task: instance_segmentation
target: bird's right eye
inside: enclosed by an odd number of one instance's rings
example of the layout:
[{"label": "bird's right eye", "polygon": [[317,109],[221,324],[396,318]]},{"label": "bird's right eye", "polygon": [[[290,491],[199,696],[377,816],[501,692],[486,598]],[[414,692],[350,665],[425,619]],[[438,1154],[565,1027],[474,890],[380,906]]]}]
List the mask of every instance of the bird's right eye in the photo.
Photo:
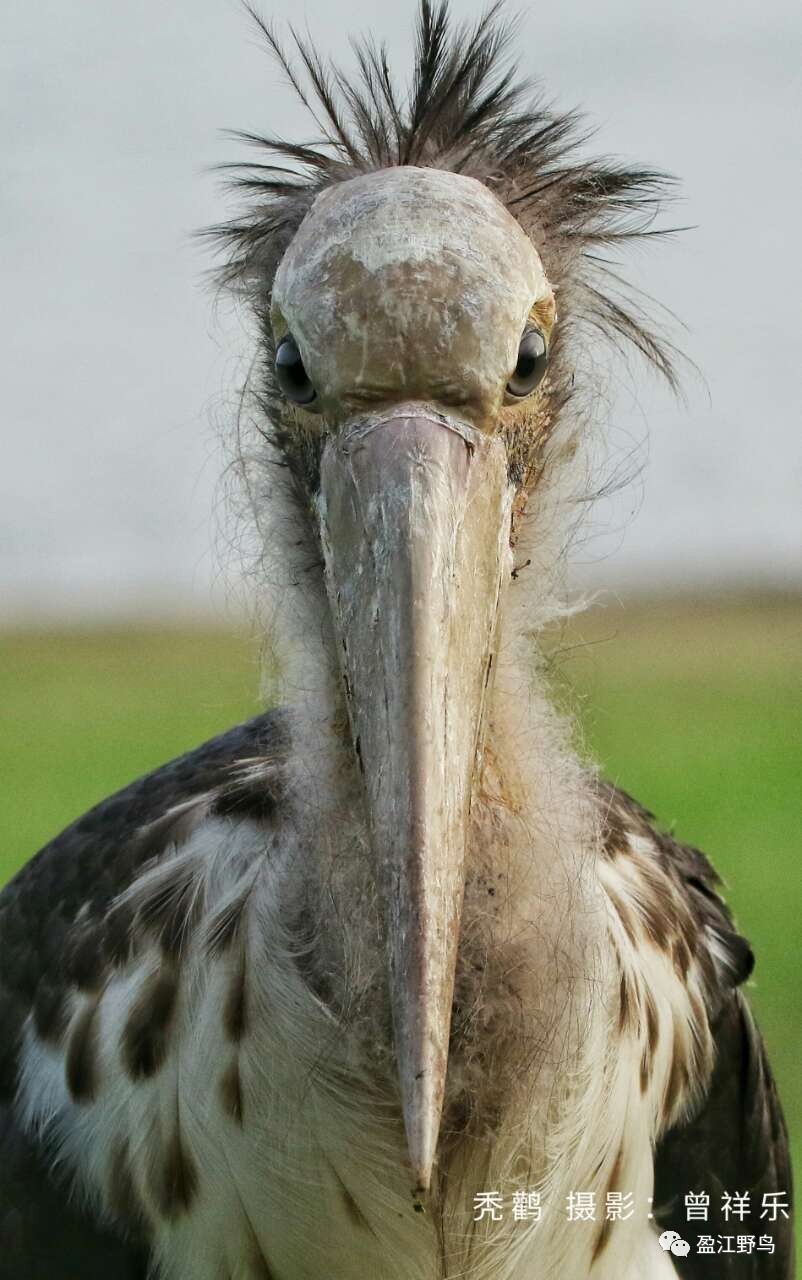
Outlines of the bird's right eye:
[{"label": "bird's right eye", "polygon": [[279,343],[276,351],[275,366],[277,382],[284,395],[295,404],[307,406],[316,399],[316,391],[305,369],[299,349],[293,337],[288,334]]},{"label": "bird's right eye", "polygon": [[516,367],[506,387],[506,391],[509,401],[521,400],[531,394],[540,383],[545,375],[548,365],[548,349],[545,337],[538,327],[530,327],[525,332],[520,343]]}]

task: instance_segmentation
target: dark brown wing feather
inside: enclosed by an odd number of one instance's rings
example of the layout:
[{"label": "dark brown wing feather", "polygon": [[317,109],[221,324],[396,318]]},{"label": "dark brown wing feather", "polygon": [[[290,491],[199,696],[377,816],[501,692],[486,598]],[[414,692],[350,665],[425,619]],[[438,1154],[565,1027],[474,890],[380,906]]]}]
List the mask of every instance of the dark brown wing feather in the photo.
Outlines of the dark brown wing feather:
[{"label": "dark brown wing feather", "polygon": [[85,1210],[71,1201],[67,1189],[51,1180],[43,1155],[16,1125],[11,1107],[0,1107],[0,1280],[85,1280],[145,1280],[148,1268],[148,1251],[142,1244],[122,1239],[110,1230],[100,1227]]},{"label": "dark brown wing feather", "polygon": [[[717,1056],[711,1083],[701,1107],[687,1123],[675,1126],[663,1135],[656,1149],[654,1211],[661,1228],[678,1230],[693,1246],[688,1257],[672,1257],[672,1263],[685,1280],[794,1280],[793,1219],[760,1220],[764,1194],[784,1192],[792,1202],[792,1173],[787,1131],[764,1043],[740,986],[752,972],[754,960],[749,943],[737,932],[729,909],[719,894],[720,879],[704,854],[655,829],[653,816],[625,793],[607,786],[602,793],[609,823],[648,833],[655,844],[656,855],[681,889],[704,937],[713,932],[718,940],[717,954],[706,967],[711,977],[708,996]],[[697,1254],[695,1237],[701,1236],[773,1235],[775,1252]],[[742,1223],[733,1217],[728,1224],[722,1211],[722,1193],[750,1192],[751,1214]],[[686,1221],[685,1195],[702,1192],[710,1196],[708,1222]]]},{"label": "dark brown wing feather", "polygon": [[[171,809],[199,795],[211,797],[210,812],[231,818],[263,816],[276,797],[262,781],[249,788],[234,770],[237,761],[285,757],[288,745],[285,718],[279,713],[268,713],[232,730],[137,781],[91,810],[42,849],[0,893],[0,1280],[143,1280],[147,1272],[147,1248],[122,1238],[102,1226],[74,1200],[70,1188],[50,1174],[50,1155],[20,1129],[14,1109],[19,1038],[25,1018],[33,1011],[40,1034],[57,1030],[59,1005],[67,984],[92,980],[93,967],[103,963],[112,900],[128,886],[145,861],[164,852],[153,836],[162,834],[159,821]],[[80,936],[93,942],[82,950],[71,946],[77,913],[81,912]]]},{"label": "dark brown wing feather", "polygon": [[[676,1268],[684,1280],[709,1280],[712,1268],[718,1280],[793,1280],[795,1274],[792,1220],[779,1215],[777,1222],[760,1221],[764,1193],[787,1192],[790,1205],[792,1176],[788,1139],[781,1107],[761,1036],[743,995],[733,991],[718,1015],[714,1029],[718,1058],[711,1085],[700,1112],[688,1124],[671,1129],[661,1140],[656,1155],[655,1215],[664,1227],[673,1227],[689,1239],[687,1231],[719,1237],[746,1234],[773,1236],[775,1253],[695,1255],[675,1259]],[[732,1218],[728,1224],[721,1211],[723,1192],[750,1192],[752,1215],[741,1223]],[[684,1198],[687,1192],[707,1192],[710,1197],[709,1222],[685,1224]]]}]

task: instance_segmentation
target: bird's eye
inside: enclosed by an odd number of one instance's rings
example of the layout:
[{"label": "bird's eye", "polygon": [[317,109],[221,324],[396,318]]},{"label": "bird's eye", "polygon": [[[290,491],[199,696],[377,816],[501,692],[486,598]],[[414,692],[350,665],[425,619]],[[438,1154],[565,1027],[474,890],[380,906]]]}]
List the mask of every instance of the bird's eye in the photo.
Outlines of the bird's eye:
[{"label": "bird's eye", "polygon": [[280,340],[276,353],[275,364],[276,376],[280,389],[289,400],[300,405],[308,405],[316,399],[316,391],[305,369],[297,344],[290,334]]},{"label": "bird's eye", "polygon": [[529,395],[537,387],[544,377],[548,363],[548,349],[543,333],[537,328],[529,328],[524,334],[520,343],[516,367],[506,387],[507,395],[512,399],[521,399]]}]

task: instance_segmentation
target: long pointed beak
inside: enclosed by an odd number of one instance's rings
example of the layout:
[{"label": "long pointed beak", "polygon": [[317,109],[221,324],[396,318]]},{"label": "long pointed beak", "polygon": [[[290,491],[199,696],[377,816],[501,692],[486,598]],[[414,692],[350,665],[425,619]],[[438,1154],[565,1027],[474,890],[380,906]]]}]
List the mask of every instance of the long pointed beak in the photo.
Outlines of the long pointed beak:
[{"label": "long pointed beak", "polygon": [[339,639],[354,746],[364,778],[371,835],[387,933],[393,1025],[408,1150],[416,1192],[429,1189],[443,1106],[456,961],[465,878],[465,851],[472,786],[479,752],[500,593],[509,576],[511,492],[502,442],[424,406],[412,405],[347,427],[327,443],[322,460],[319,510],[329,592]]}]

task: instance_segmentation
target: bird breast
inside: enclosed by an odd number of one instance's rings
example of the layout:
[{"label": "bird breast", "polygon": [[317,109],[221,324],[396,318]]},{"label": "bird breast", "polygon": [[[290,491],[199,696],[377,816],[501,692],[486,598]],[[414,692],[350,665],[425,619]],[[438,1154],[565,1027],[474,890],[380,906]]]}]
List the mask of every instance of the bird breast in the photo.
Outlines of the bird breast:
[{"label": "bird breast", "polygon": [[[573,1275],[582,1275],[594,1241],[580,1231],[570,1240],[518,1224],[498,1224],[491,1239],[474,1217],[474,1196],[494,1184],[544,1186],[562,1195],[561,1177],[593,1164],[595,1181],[609,1176],[618,1138],[605,1133],[590,1147],[580,1130],[600,1095],[586,1073],[605,1054],[608,1019],[604,993],[614,985],[598,930],[600,899],[581,857],[566,860],[545,847],[555,838],[499,790],[489,768],[474,804],[446,1095],[435,1186],[425,1205],[412,1196],[396,1079],[381,916],[356,775],[343,755],[311,798],[306,773],[289,784],[280,816],[211,816],[208,796],[181,807],[165,851],[148,863],[114,908],[129,919],[129,951],[88,989],[71,991],[63,1038],[48,1044],[27,1024],[19,1095],[27,1124],[45,1133],[102,1211],[151,1240],[164,1277],[218,1280],[221,1275],[344,1280],[368,1273],[394,1280],[460,1275],[533,1276],[522,1261],[533,1249],[546,1269],[576,1252]],[[554,1163],[556,1142],[574,1161]],[[501,1270],[486,1271],[488,1260],[508,1257]]]}]

